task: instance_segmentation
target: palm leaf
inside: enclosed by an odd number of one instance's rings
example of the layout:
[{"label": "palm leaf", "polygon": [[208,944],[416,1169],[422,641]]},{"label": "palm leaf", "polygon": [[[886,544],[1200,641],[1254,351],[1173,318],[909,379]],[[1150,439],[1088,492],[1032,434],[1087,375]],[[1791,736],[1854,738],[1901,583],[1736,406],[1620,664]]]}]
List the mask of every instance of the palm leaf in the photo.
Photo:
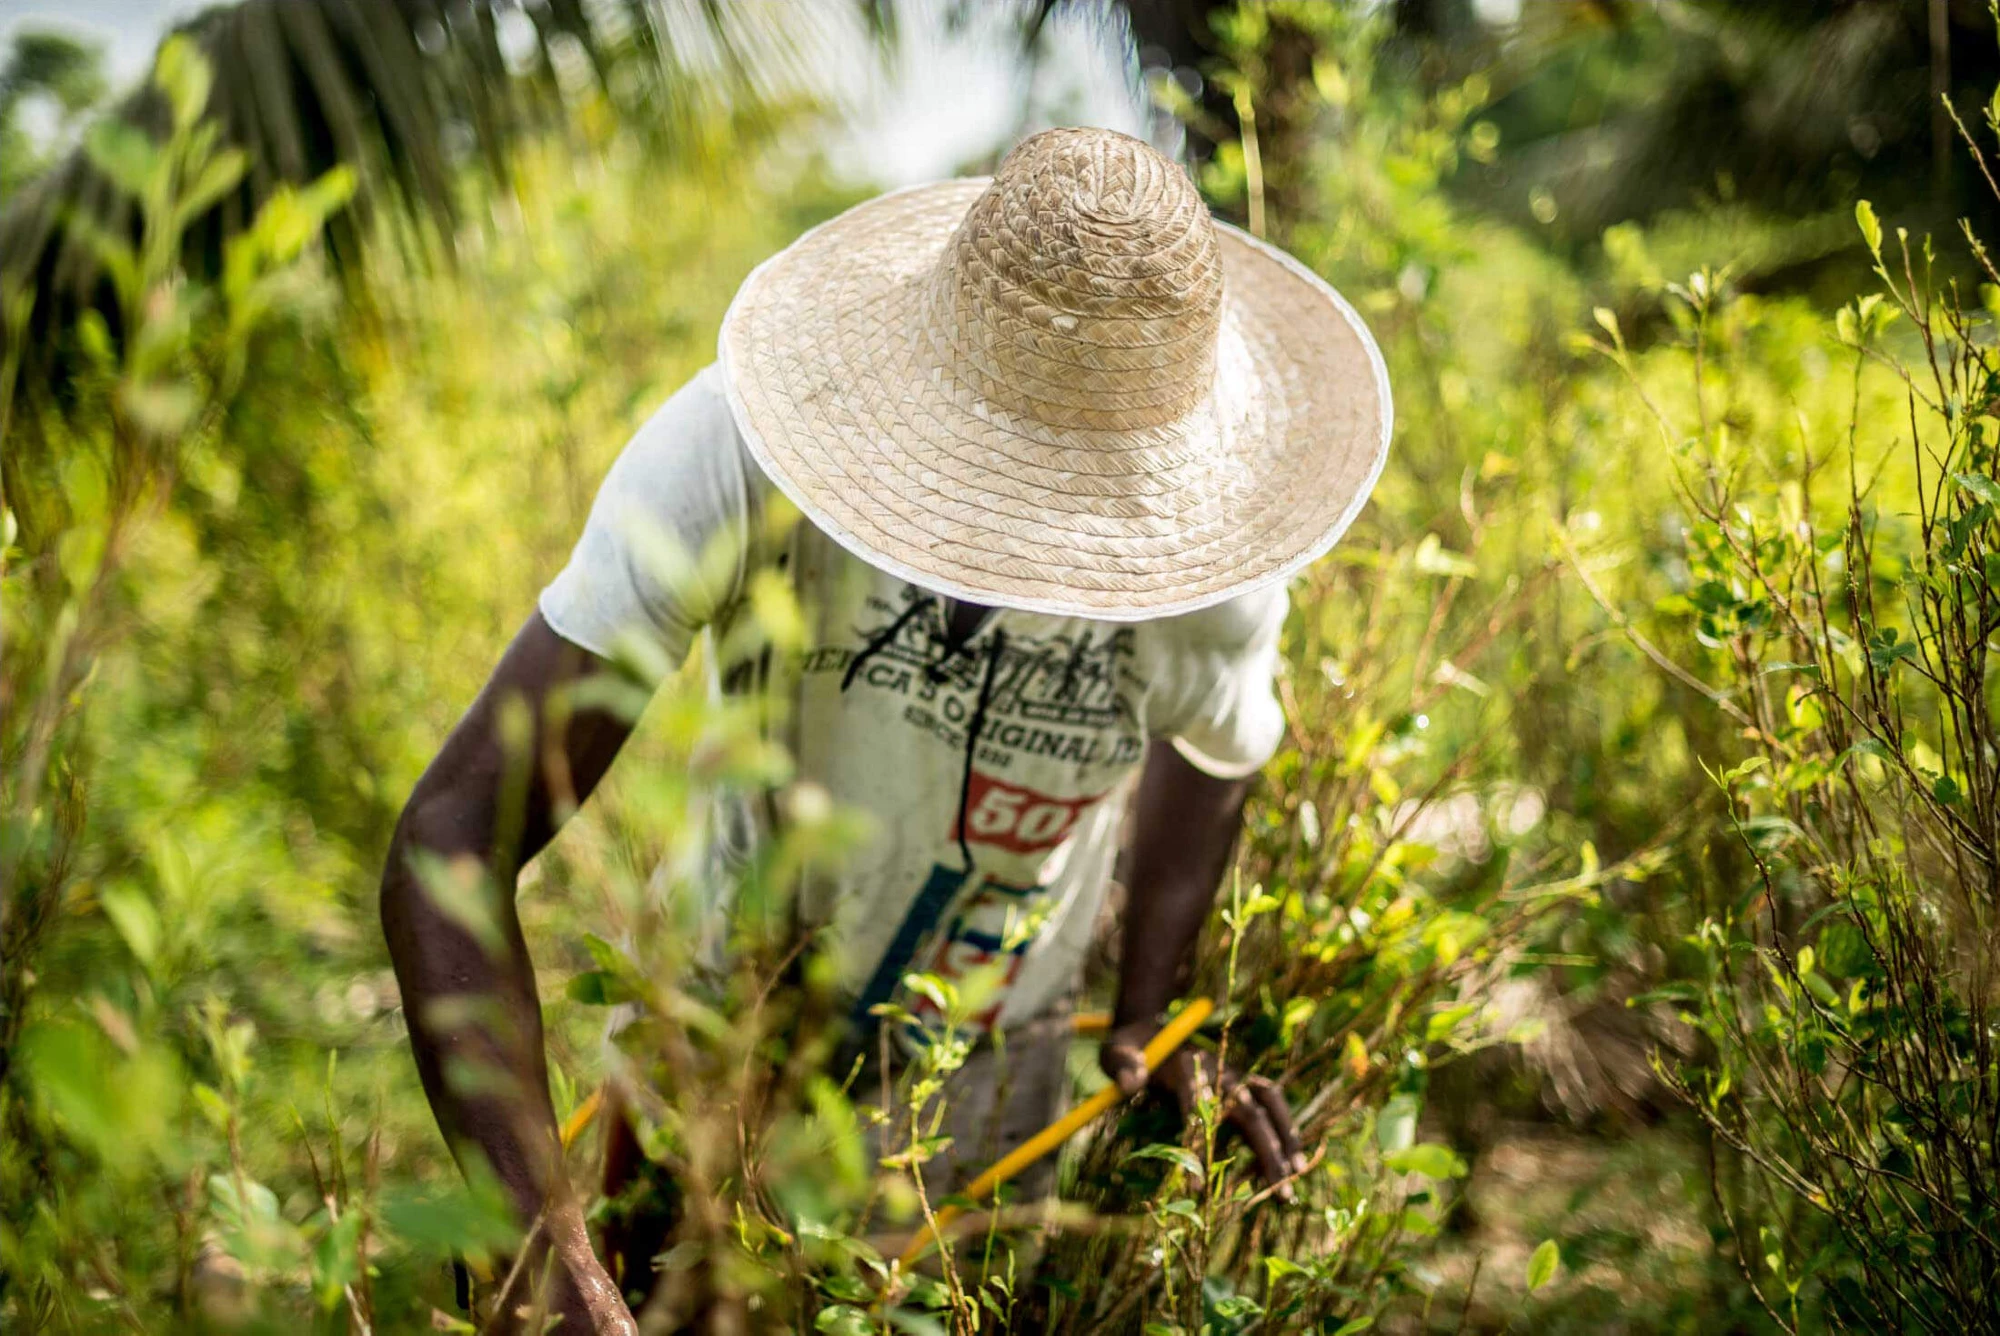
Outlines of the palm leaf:
[{"label": "palm leaf", "polygon": [[[568,106],[580,97],[599,97],[655,146],[672,149],[700,111],[753,114],[808,90],[812,73],[804,53],[826,28],[857,12],[841,3],[720,3],[708,0],[245,0],[205,12],[177,29],[196,44],[215,73],[206,108],[223,146],[241,149],[248,163],[242,179],[189,222],[183,251],[192,272],[214,273],[226,238],[243,229],[276,189],[307,184],[337,165],[352,167],[360,184],[353,205],[332,222],[326,239],[335,263],[352,273],[384,209],[410,221],[423,249],[448,257],[461,216],[457,193],[464,173],[476,170],[504,187],[509,156],[525,138],[560,130]],[[133,236],[133,202],[79,149],[22,190],[0,216],[0,291],[34,295],[22,339],[24,385],[47,375],[47,355],[86,306],[115,314],[93,236]],[[154,135],[169,117],[156,89],[131,94],[109,114]]]}]

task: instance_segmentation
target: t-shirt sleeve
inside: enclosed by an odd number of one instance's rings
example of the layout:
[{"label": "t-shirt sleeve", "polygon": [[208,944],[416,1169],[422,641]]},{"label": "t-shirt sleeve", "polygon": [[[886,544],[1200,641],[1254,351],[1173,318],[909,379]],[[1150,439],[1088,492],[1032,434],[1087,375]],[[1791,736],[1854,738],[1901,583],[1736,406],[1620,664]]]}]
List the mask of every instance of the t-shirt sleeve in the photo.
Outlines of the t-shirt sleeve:
[{"label": "t-shirt sleeve", "polygon": [[677,665],[684,659],[696,635],[742,592],[762,493],[761,474],[748,456],[730,415],[715,366],[696,375],[645,423],[624,448],[603,481],[571,560],[539,596],[541,616],[562,638],[601,657],[610,658],[643,647]]},{"label": "t-shirt sleeve", "polygon": [[1161,633],[1158,710],[1149,712],[1148,729],[1156,737],[1165,737],[1194,767],[1219,778],[1234,779],[1253,774],[1271,759],[1282,741],[1287,726],[1274,688],[1280,653],[1280,637],[1290,601],[1281,584],[1202,611],[1157,624]]}]

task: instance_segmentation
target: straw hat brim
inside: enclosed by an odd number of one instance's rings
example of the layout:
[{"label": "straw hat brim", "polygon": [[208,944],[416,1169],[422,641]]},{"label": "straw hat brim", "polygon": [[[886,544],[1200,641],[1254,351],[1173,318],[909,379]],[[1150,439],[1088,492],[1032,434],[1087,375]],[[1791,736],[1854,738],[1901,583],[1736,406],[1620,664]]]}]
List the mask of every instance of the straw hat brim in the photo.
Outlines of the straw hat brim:
[{"label": "straw hat brim", "polygon": [[861,560],[942,595],[1019,610],[1113,621],[1145,620],[1196,611],[1285,579],[1333,547],[1366,500],[1388,455],[1392,409],[1385,365],[1363,322],[1337,292],[1293,258],[1234,228],[1218,223],[1225,299],[1214,382],[1193,412],[1164,428],[1060,427],[993,407],[952,370],[957,356],[924,321],[926,284],[955,228],[988,183],[983,177],[915,187],[868,200],[814,229],[751,273],[727,312],[718,344],[731,413],[757,463],[807,518]]}]

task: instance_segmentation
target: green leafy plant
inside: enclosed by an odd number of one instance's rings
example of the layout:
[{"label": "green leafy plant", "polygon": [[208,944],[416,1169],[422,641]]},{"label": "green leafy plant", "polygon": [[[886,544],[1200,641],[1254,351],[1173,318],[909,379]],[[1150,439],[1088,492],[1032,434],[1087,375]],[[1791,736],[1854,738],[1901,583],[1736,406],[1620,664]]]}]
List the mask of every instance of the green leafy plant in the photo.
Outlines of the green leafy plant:
[{"label": "green leafy plant", "polygon": [[[1856,214],[1882,288],[1838,311],[1834,334],[1851,365],[1852,406],[1844,433],[1805,438],[1787,455],[1741,432],[1727,403],[1740,342],[1732,337],[1728,279],[1704,272],[1671,289],[1692,381],[1692,422],[1655,408],[1661,441],[1679,457],[1686,513],[1686,584],[1664,607],[1688,627],[1710,672],[1702,688],[1751,743],[1748,755],[1710,771],[1727,804],[1717,838],[1742,855],[1713,865],[1709,913],[1689,939],[1701,963],[1693,987],[1672,994],[1709,1049],[1701,1063],[1660,1062],[1663,1075],[1731,1154],[1732,1167],[1714,1179],[1716,1202],[1751,1290],[1781,1329],[1983,1330],[1994,1305],[1996,1062],[1990,1024],[1997,785],[1989,640],[2000,619],[1995,580],[1996,421],[1988,315],[1964,303],[1928,248],[1884,230],[1865,201]],[[1861,415],[1865,372],[1894,376],[1905,408],[1900,430]],[[1614,323],[1601,351],[1639,375]],[[1865,430],[1889,438],[1879,458]]]}]

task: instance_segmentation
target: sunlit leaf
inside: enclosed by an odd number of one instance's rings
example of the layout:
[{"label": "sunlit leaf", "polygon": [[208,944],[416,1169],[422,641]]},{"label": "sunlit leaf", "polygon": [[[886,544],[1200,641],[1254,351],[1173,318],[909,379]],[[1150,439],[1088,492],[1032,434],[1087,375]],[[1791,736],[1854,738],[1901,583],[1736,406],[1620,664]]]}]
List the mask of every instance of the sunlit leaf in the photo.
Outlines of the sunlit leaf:
[{"label": "sunlit leaf", "polygon": [[1985,474],[1962,472],[1953,474],[1954,481],[1962,488],[1987,505],[2000,509],[2000,483]]},{"label": "sunlit leaf", "polygon": [[177,34],[167,38],[160,46],[155,61],[154,82],[167,97],[177,130],[185,130],[193,127],[206,107],[214,76],[210,63],[188,36]]},{"label": "sunlit leaf", "polygon": [[1531,1292],[1538,1290],[1546,1285],[1555,1277],[1560,1261],[1560,1253],[1556,1240],[1548,1239],[1538,1245],[1531,1255],[1527,1266],[1526,1279],[1527,1288]]},{"label": "sunlit leaf", "polygon": [[100,905],[127,946],[142,965],[150,966],[157,955],[161,936],[161,926],[158,912],[150,899],[136,887],[122,885],[103,888],[98,897]]},{"label": "sunlit leaf", "polygon": [[[132,196],[143,198],[151,193],[164,166],[159,147],[138,127],[113,119],[105,119],[94,123],[86,134],[84,143],[92,163],[123,191]],[[89,226],[82,219],[71,226]]]},{"label": "sunlit leaf", "polygon": [[1879,255],[1882,237],[1881,227],[1871,203],[1865,199],[1857,202],[1855,206],[1855,216],[1864,240],[1871,252]]},{"label": "sunlit leaf", "polygon": [[1132,1152],[1128,1158],[1135,1160],[1155,1159],[1167,1161],[1198,1182],[1203,1178],[1203,1168],[1201,1162],[1192,1152],[1183,1147],[1162,1143],[1156,1143]]},{"label": "sunlit leaf", "polygon": [[1470,1170],[1465,1161],[1448,1147],[1434,1143],[1421,1143],[1384,1155],[1385,1167],[1400,1173],[1413,1173],[1436,1179],[1463,1178]]}]

